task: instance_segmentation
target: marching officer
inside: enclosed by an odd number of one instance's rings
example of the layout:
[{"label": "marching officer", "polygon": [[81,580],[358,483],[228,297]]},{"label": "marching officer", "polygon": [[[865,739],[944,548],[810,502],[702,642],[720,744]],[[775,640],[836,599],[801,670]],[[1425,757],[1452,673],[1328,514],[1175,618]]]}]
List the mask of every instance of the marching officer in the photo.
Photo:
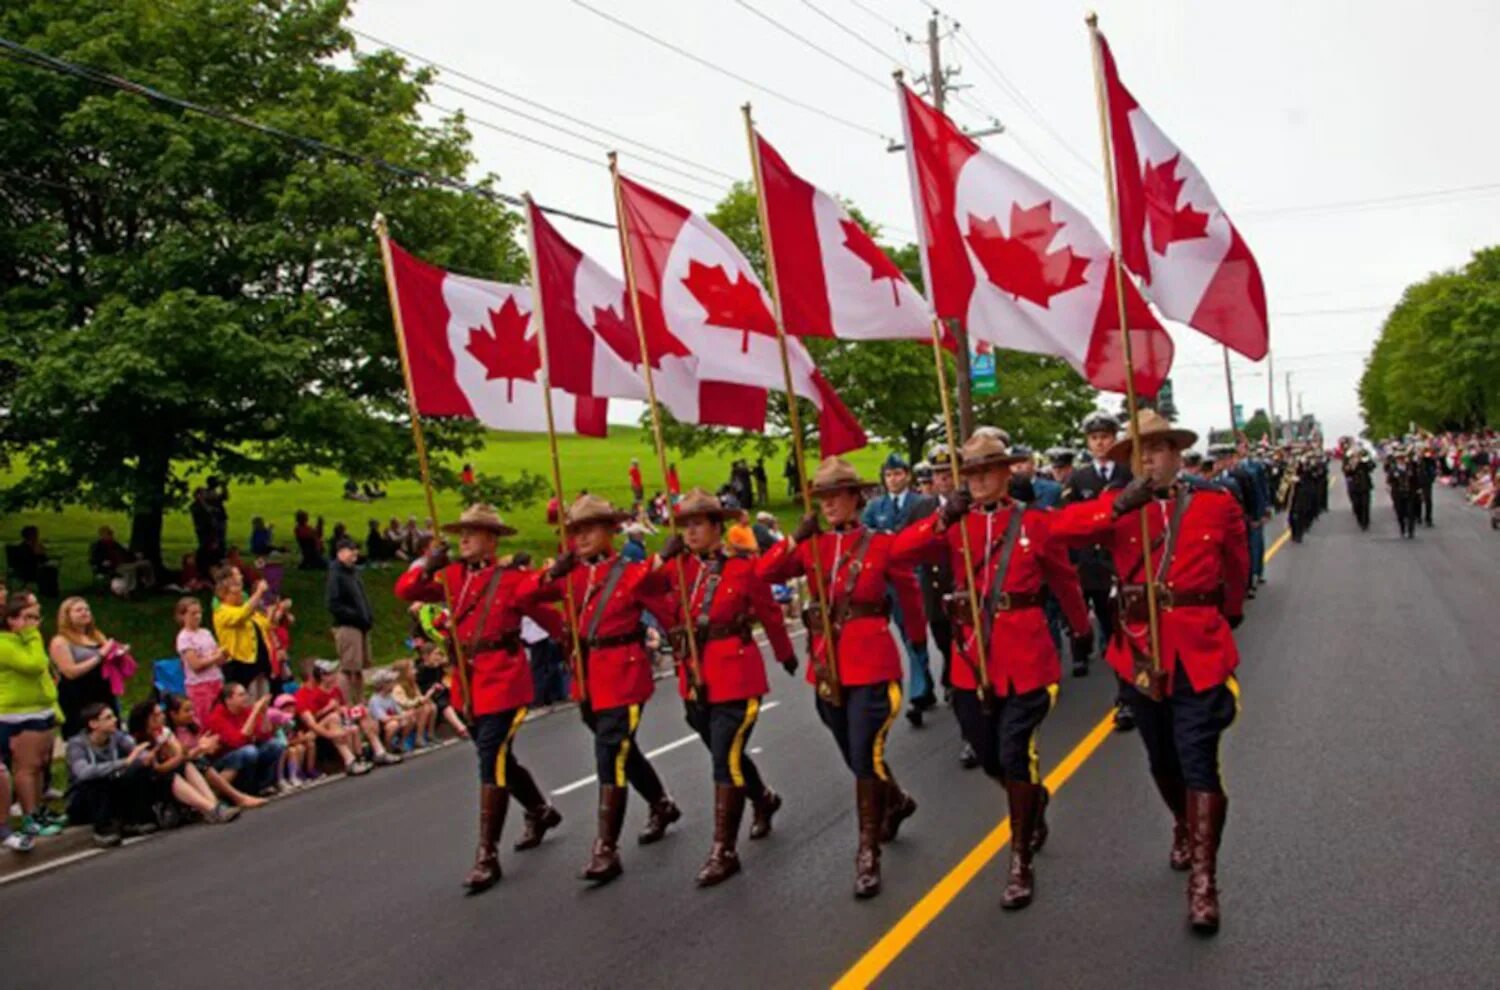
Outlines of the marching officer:
[{"label": "marching officer", "polygon": [[682,815],[646,756],[634,742],[644,707],[654,691],[653,669],[644,642],[643,612],[660,602],[666,583],[655,560],[630,563],[615,551],[614,538],[621,524],[634,517],[599,496],[581,495],[568,509],[565,525],[572,549],[553,565],[542,594],[553,601],[565,596],[564,579],[571,590],[584,665],[582,679],[573,684],[583,720],[593,734],[599,793],[597,835],[589,861],[579,878],[602,885],[619,876],[623,870],[618,848],[630,785],[648,802],[648,821],[637,837],[641,845],[657,842]]},{"label": "marching officer", "polygon": [[[1151,409],[1138,416],[1143,477],[1094,501],[1071,505],[1052,518],[1053,532],[1079,544],[1102,543],[1109,547],[1122,580],[1121,621],[1105,655],[1126,686],[1156,784],[1174,819],[1170,867],[1191,872],[1188,887],[1189,922],[1195,931],[1212,934],[1219,928],[1216,859],[1228,806],[1219,765],[1219,739],[1238,714],[1239,690],[1234,674],[1239,657],[1231,630],[1241,624],[1249,564],[1244,515],[1234,496],[1181,474],[1182,452],[1197,439],[1193,432],[1177,428]],[[1159,668],[1153,663],[1139,512],[1146,512],[1158,614]],[[1132,444],[1128,437],[1116,443],[1108,456],[1121,463],[1131,456]]]},{"label": "marching officer", "polygon": [[[806,515],[790,539],[778,543],[758,562],[757,573],[765,582],[784,583],[795,577],[814,574],[814,553],[823,573],[833,643],[825,641],[823,620],[817,600],[803,615],[811,642],[808,679],[817,689],[817,710],[856,779],[856,804],[859,829],[854,896],[866,899],[880,893],[880,843],[894,840],[902,822],[916,811],[917,803],[897,783],[885,757],[887,735],[901,705],[901,658],[891,636],[891,607],[886,597],[887,584],[893,589],[910,632],[926,631],[926,621],[913,569],[893,564],[890,557],[895,535],[875,532],[860,523],[860,510],[871,483],[860,478],[855,468],[839,457],[829,457],[818,466],[811,490],[831,531],[823,533],[817,514]],[[912,645],[925,650],[925,639]]]},{"label": "marching officer", "polygon": [[1421,511],[1421,482],[1418,465],[1413,464],[1408,450],[1404,447],[1398,447],[1387,459],[1386,466],[1387,482],[1402,538],[1413,539]]},{"label": "marching officer", "polygon": [[513,743],[534,693],[530,667],[520,633],[521,618],[528,615],[545,624],[556,618],[540,602],[543,573],[496,562],[498,539],[517,532],[503,522],[493,506],[477,504],[464,511],[457,523],[443,527],[445,532],[458,534],[460,561],[450,563],[446,544],[437,543],[396,581],[395,594],[406,602],[442,601],[445,584],[453,600],[448,642],[457,644],[468,671],[469,697],[455,702],[472,710],[471,736],[479,756],[480,798],[479,839],[475,862],[463,883],[471,893],[483,892],[501,879],[498,846],[512,792],[526,811],[526,829],[514,848],[522,851],[539,845],[546,832],[561,823],[561,814],[547,802],[529,771],[516,760]]},{"label": "marching officer", "polygon": [[[1106,490],[1122,488],[1132,479],[1129,465],[1112,462],[1107,455],[1115,443],[1120,429],[1118,419],[1106,413],[1094,413],[1081,424],[1092,463],[1072,472],[1064,492],[1064,504],[1096,499]],[[1099,545],[1087,545],[1076,549],[1074,554],[1083,594],[1099,624],[1101,634],[1106,642],[1111,638],[1114,624],[1112,597],[1114,582],[1114,564],[1108,549]],[[1117,696],[1114,715],[1114,728],[1122,732],[1134,729],[1134,720],[1122,689]],[[1087,676],[1088,658],[1074,656],[1073,676]]]},{"label": "marching officer", "polygon": [[1373,465],[1366,459],[1362,448],[1355,443],[1343,462],[1344,472],[1347,492],[1357,521],[1362,531],[1368,530],[1370,519],[1370,507],[1373,484]]},{"label": "marching officer", "polygon": [[[1001,906],[1019,910],[1032,902],[1035,884],[1032,857],[1045,841],[1048,794],[1041,781],[1035,734],[1056,701],[1061,668],[1042,607],[1048,589],[1055,596],[1072,632],[1074,655],[1088,655],[1093,645],[1087,610],[1064,543],[1050,535],[1051,511],[1029,508],[1008,496],[1012,467],[1030,456],[1013,454],[999,439],[976,434],[960,450],[968,489],[952,498],[937,516],[921,521],[897,536],[891,561],[898,566],[933,558],[949,560],[958,585],[951,599],[951,622],[956,626],[953,705],[965,737],[979,755],[986,774],[1001,782],[1007,793],[1012,831],[1010,870]],[[980,696],[979,660],[964,561],[964,534],[965,526],[983,610],[985,669],[992,697]]]},{"label": "marching officer", "polygon": [[[741,870],[736,846],[747,796],[755,813],[748,837],[761,840],[772,832],[772,816],[780,809],[783,799],[767,786],[746,748],[759,714],[762,696],[769,690],[761,652],[754,639],[752,624],[758,621],[764,629],[773,654],[789,675],[796,675],[798,661],[781,613],[768,584],[756,575],[753,557],[727,554],[723,542],[725,521],[737,515],[704,489],[694,487],[676,506],[679,535],[668,540],[662,551],[663,571],[673,586],[671,596],[680,620],[679,570],[672,561],[681,559],[681,578],[687,588],[690,622],[674,631],[674,651],[684,664],[679,670],[679,685],[687,721],[711,753],[715,799],[713,843],[707,860],[697,876],[698,886],[714,886]],[[698,671],[687,670],[691,655],[685,639],[691,633],[697,644]]]}]

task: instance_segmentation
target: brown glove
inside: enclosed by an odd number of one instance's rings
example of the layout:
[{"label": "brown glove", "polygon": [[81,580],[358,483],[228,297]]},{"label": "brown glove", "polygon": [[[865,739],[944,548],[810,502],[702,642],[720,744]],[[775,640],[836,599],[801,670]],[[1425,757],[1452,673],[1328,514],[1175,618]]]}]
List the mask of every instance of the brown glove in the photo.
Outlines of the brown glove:
[{"label": "brown glove", "polygon": [[820,532],[820,524],[816,513],[808,513],[802,519],[792,535],[794,541],[800,544],[810,539]]}]

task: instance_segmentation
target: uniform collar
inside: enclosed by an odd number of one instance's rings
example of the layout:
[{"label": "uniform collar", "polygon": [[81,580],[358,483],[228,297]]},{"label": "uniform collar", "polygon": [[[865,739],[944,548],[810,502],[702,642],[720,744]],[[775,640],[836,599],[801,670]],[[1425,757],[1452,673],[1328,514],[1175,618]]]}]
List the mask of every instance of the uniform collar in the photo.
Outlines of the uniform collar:
[{"label": "uniform collar", "polygon": [[609,562],[617,554],[612,550],[597,554],[582,560],[587,566],[598,566]]},{"label": "uniform collar", "polygon": [[861,523],[857,520],[852,522],[841,524],[833,527],[834,532],[840,534],[849,534],[858,531],[861,527]]}]

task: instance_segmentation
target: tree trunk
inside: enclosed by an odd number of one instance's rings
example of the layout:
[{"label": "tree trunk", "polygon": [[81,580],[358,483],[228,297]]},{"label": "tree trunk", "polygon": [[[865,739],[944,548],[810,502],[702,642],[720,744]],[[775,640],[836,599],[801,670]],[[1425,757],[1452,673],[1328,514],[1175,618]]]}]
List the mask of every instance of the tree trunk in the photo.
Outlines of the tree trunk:
[{"label": "tree trunk", "polygon": [[132,521],[129,548],[149,559],[159,575],[168,570],[176,571],[176,567],[166,567],[162,557],[162,536],[170,468],[170,453],[164,448],[152,448],[143,454],[136,471],[135,490],[132,501]]}]

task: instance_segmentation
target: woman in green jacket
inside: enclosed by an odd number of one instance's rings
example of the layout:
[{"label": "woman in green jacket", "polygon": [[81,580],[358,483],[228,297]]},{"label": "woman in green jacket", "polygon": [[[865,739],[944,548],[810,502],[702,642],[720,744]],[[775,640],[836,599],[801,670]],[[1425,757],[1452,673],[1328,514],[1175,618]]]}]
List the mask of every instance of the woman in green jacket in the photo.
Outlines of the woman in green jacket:
[{"label": "woman in green jacket", "polygon": [[0,754],[11,766],[16,794],[23,812],[22,834],[48,836],[60,833],[65,820],[52,816],[42,805],[58,721],[57,691],[39,629],[41,619],[40,606],[34,596],[17,594],[6,603],[3,628],[0,632]]}]

